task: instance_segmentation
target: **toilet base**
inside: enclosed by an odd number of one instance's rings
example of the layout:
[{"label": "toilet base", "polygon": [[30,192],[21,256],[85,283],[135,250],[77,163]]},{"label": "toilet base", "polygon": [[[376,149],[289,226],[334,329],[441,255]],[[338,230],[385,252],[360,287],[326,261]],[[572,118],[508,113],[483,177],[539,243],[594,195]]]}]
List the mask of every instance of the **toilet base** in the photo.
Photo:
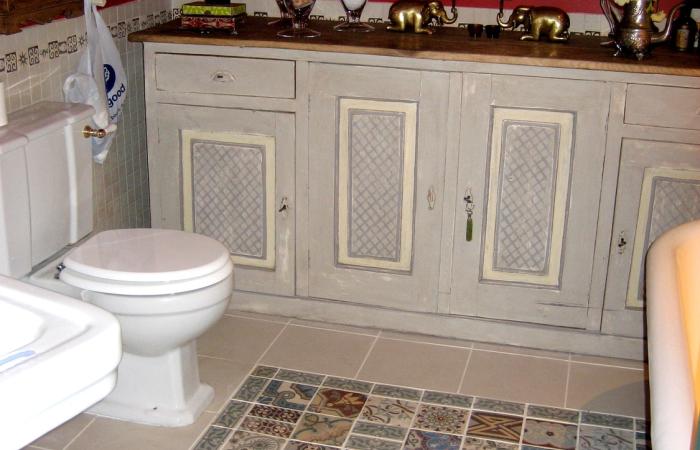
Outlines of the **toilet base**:
[{"label": "toilet base", "polygon": [[184,426],[193,423],[213,399],[214,389],[200,382],[194,341],[160,356],[142,356],[129,353],[125,350],[118,368],[117,383],[115,389],[102,401],[93,406],[88,412],[94,414],[111,418],[150,425],[173,427]]}]

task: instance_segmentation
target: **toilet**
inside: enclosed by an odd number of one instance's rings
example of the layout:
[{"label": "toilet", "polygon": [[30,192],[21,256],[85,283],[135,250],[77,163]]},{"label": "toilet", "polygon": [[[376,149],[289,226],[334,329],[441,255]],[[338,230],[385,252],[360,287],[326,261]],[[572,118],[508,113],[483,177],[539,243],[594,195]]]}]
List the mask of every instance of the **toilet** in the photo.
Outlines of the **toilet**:
[{"label": "toilet", "polygon": [[[150,229],[125,229],[104,231],[90,236],[93,225],[92,192],[92,160],[90,142],[82,133],[93,112],[89,106],[44,101],[11,115],[7,126],[0,128],[0,273],[78,298],[104,309],[117,317],[122,330],[123,356],[119,365],[116,388],[87,412],[118,419],[159,426],[181,426],[193,423],[214,397],[213,389],[200,381],[195,340],[220,319],[228,306],[233,287],[233,267],[228,249],[210,237],[174,230]],[[3,134],[26,137],[23,145],[3,145]]]}]

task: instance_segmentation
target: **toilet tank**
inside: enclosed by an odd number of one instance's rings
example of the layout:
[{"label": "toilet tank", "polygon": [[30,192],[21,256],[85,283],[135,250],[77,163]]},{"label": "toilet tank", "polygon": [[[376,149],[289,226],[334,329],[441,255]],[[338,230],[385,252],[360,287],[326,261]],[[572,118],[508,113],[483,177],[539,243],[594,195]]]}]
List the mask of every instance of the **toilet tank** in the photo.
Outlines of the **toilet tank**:
[{"label": "toilet tank", "polygon": [[[29,273],[32,267],[53,255],[68,245],[76,242],[92,230],[92,161],[90,141],[82,136],[82,130],[88,123],[93,112],[92,108],[86,105],[51,102],[41,102],[10,115],[8,125],[0,129],[15,136],[25,137],[24,145],[5,152],[14,157],[0,155],[0,216],[4,233],[0,232],[0,273],[15,277]],[[23,154],[24,159],[15,155]]]}]

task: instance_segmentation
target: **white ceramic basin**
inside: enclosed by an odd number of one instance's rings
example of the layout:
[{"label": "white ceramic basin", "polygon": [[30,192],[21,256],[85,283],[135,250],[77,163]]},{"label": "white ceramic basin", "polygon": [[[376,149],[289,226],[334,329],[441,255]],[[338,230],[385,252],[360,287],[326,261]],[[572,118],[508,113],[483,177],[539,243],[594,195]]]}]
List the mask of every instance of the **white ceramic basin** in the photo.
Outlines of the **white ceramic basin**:
[{"label": "white ceramic basin", "polygon": [[17,449],[22,447],[101,400],[113,389],[116,381],[116,369],[121,357],[121,342],[119,324],[111,314],[89,304],[0,275],[0,430],[0,449]]}]

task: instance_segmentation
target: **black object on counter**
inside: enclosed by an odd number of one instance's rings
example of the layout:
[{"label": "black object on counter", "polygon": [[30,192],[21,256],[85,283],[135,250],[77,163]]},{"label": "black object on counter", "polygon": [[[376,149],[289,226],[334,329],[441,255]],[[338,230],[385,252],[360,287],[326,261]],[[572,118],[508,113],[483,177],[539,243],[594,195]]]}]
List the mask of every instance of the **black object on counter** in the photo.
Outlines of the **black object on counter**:
[{"label": "black object on counter", "polygon": [[691,12],[692,6],[686,3],[680,10],[678,18],[673,21],[673,47],[679,51],[692,51],[695,41],[695,37],[697,33],[698,29],[696,22],[691,17]]}]

